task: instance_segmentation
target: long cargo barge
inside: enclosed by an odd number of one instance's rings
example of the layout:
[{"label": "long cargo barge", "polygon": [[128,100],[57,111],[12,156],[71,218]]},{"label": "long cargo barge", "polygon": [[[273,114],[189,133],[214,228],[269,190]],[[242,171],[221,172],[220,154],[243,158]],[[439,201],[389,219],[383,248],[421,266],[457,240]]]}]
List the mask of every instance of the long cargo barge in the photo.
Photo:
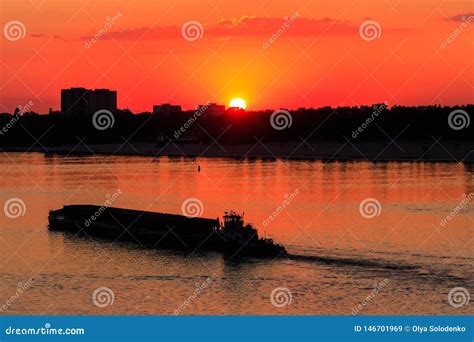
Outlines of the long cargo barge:
[{"label": "long cargo barge", "polygon": [[250,224],[244,224],[243,216],[232,211],[225,213],[222,224],[219,218],[213,219],[161,213],[91,205],[69,205],[49,213],[49,229],[53,231],[63,231],[106,238],[113,240],[124,240],[155,248],[169,248],[189,250],[194,251],[200,249],[213,250],[232,256],[275,257],[288,254],[283,246],[274,243],[273,240],[259,237],[257,229]]}]

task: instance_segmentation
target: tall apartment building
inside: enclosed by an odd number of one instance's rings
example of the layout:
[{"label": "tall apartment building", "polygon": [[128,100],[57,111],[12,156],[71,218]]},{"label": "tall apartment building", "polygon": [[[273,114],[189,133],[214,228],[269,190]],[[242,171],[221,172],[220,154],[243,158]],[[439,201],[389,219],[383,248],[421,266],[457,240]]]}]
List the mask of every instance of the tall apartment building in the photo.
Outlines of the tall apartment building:
[{"label": "tall apartment building", "polygon": [[104,109],[114,112],[117,110],[117,92],[107,89],[95,89],[95,90],[83,88],[70,88],[61,90],[61,112],[80,115],[92,114],[99,110]]}]

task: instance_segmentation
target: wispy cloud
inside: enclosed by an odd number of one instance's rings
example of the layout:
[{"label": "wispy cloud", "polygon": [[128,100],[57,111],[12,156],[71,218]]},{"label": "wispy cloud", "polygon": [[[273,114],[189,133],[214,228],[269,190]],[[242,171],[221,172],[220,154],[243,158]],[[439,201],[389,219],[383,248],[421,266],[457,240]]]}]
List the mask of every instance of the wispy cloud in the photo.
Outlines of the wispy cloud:
[{"label": "wispy cloud", "polygon": [[29,36],[32,38],[36,38],[40,39],[45,38],[52,38],[65,41],[67,40],[63,37],[59,35],[51,35],[43,33],[31,33]]},{"label": "wispy cloud", "polygon": [[49,36],[47,34],[39,33],[33,33],[29,35],[33,38],[44,38]]},{"label": "wispy cloud", "polygon": [[[205,37],[228,37],[268,35],[272,34],[285,23],[286,18],[252,17],[248,16],[244,16],[239,18],[233,18],[223,19],[214,23],[202,23]],[[329,34],[347,34],[357,32],[356,28],[350,21],[327,18],[318,19],[298,18],[287,31],[285,35],[294,36],[314,36],[322,33]],[[147,39],[152,40],[156,39],[177,38],[181,38],[181,26],[176,25],[174,26],[166,26],[144,27],[132,29],[126,29],[109,32],[103,39]],[[83,36],[82,39],[90,39],[90,36]]]},{"label": "wispy cloud", "polygon": [[447,18],[446,20],[450,21],[461,22],[472,21],[474,18],[474,13],[467,13],[465,14],[461,14]]}]

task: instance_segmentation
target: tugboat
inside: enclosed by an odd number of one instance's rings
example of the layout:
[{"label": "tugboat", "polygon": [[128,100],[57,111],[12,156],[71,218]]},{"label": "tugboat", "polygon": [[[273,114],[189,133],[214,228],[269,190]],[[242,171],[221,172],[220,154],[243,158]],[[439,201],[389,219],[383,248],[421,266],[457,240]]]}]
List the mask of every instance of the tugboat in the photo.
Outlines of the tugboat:
[{"label": "tugboat", "polygon": [[244,226],[243,215],[238,214],[233,211],[225,212],[223,226],[221,226],[220,231],[225,242],[225,253],[231,253],[259,257],[275,257],[288,254],[286,250],[283,246],[274,243],[273,239],[259,238],[258,231],[250,224],[245,224]]},{"label": "tugboat", "polygon": [[70,205],[58,210],[49,211],[49,229],[53,231],[64,231],[91,236],[96,236],[116,240],[123,240],[130,241],[155,248],[167,248],[191,250],[206,249],[220,252],[230,256],[273,257],[283,256],[287,254],[284,247],[274,243],[272,239],[260,238],[257,229],[250,224],[244,224],[243,215],[238,215],[234,211],[226,212],[222,225],[219,219],[197,218],[191,218],[186,216],[126,209],[89,205]]}]

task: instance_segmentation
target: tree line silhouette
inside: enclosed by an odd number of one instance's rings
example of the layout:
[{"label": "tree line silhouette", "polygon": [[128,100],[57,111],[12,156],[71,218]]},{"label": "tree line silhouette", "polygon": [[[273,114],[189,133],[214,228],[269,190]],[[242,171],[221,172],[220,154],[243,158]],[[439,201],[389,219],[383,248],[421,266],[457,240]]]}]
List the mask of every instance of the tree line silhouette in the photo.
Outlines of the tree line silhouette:
[{"label": "tree line silhouette", "polygon": [[[210,143],[219,137],[218,142],[224,144],[255,143],[255,138],[270,142],[301,141],[343,141],[347,139],[354,143],[370,141],[389,141],[396,138],[401,141],[429,141],[440,138],[444,140],[463,141],[474,141],[474,123],[471,124],[469,115],[473,112],[473,105],[448,107],[444,106],[420,106],[416,107],[396,106],[388,108],[381,104],[371,106],[306,109],[301,109],[283,112],[288,117],[281,127],[274,128],[275,119],[274,111],[245,111],[231,108],[222,113],[208,113],[204,111],[197,116],[195,111],[185,111],[174,113],[146,113],[134,114],[127,110],[119,110],[113,114],[113,125],[101,131],[94,126],[92,115],[60,114],[39,115],[33,112],[20,114],[17,109],[14,114],[0,114],[0,147],[24,147],[38,144],[37,139],[44,146],[53,146],[75,144],[82,140],[85,144],[106,144],[123,143],[125,139],[131,143],[165,143],[172,139],[175,143],[194,142]],[[450,123],[450,113],[461,110],[467,114],[461,128],[454,129]]]}]

